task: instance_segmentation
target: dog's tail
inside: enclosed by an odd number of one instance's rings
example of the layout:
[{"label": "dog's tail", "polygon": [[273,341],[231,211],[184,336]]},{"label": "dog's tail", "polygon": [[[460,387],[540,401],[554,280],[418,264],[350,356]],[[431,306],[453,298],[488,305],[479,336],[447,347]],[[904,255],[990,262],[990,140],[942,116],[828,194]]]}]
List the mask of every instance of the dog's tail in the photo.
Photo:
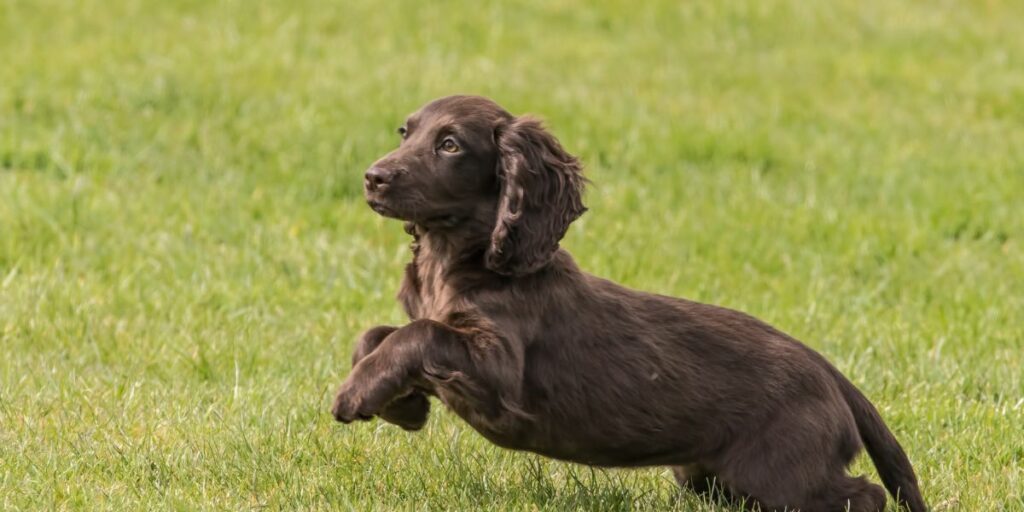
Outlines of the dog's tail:
[{"label": "dog's tail", "polygon": [[927,512],[927,508],[920,492],[916,476],[908,458],[898,441],[887,427],[877,410],[873,405],[856,387],[832,365],[828,364],[829,371],[833,374],[847,403],[853,414],[861,438],[886,488],[898,503],[913,512]]}]

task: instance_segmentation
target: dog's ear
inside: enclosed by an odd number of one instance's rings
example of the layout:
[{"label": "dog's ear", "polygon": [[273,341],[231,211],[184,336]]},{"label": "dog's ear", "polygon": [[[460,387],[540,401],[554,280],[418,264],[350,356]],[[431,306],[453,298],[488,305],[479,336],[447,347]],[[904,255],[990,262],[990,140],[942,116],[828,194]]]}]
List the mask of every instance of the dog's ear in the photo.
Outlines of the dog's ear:
[{"label": "dog's ear", "polygon": [[582,194],[585,181],[580,163],[577,158],[563,150],[559,142],[545,130],[538,120],[528,117],[518,117],[496,128],[495,136],[500,155],[497,170],[501,188],[496,223],[486,255],[486,265],[491,270],[504,275],[519,276],[535,272],[546,265],[558,247],[559,242],[572,222],[587,210],[582,203]]}]

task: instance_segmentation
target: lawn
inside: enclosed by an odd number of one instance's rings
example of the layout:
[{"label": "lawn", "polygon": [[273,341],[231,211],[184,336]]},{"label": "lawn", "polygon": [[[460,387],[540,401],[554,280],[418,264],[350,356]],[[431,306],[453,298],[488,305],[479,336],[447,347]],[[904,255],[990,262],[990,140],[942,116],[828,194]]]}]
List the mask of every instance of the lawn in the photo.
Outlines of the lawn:
[{"label": "lawn", "polygon": [[[362,170],[397,143],[396,129],[406,114],[431,98],[461,91],[491,96],[515,113],[537,113],[588,168],[590,209],[563,241],[584,269],[630,286],[741,309],[768,321],[827,355],[875,402],[915,463],[927,500],[939,510],[1024,510],[1024,37],[1024,3],[1015,1],[939,2],[844,1],[624,2],[416,2],[1,0],[0,22],[0,509],[193,509],[726,510],[677,493],[667,470],[597,470],[494,448],[438,403],[425,431],[412,435],[379,421],[341,427],[327,413],[334,390],[346,374],[354,337],[368,326],[405,321],[394,296],[409,252],[401,226],[366,209],[360,193]],[[877,477],[865,456],[853,468]]]}]

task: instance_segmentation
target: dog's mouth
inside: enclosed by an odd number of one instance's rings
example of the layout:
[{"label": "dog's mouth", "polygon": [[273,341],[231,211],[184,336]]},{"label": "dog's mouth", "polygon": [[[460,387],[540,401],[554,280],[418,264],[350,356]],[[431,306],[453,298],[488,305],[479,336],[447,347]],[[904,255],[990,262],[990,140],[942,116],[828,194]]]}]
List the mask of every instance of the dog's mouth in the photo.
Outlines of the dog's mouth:
[{"label": "dog's mouth", "polygon": [[382,202],[378,200],[371,199],[367,199],[367,203],[372,210],[381,215],[387,217],[399,219],[401,218],[396,211],[391,208]]},{"label": "dog's mouth", "polygon": [[376,213],[387,218],[409,221],[428,229],[451,229],[461,224],[466,218],[455,215],[445,214],[419,218],[413,218],[399,213],[394,209],[377,200],[372,200],[368,199],[367,203]]},{"label": "dog's mouth", "polygon": [[409,215],[378,199],[373,199],[367,198],[366,202],[370,208],[380,215],[389,218],[413,222],[424,227],[431,228],[451,228],[460,224],[465,218],[465,217],[448,213],[425,216],[421,216]]}]

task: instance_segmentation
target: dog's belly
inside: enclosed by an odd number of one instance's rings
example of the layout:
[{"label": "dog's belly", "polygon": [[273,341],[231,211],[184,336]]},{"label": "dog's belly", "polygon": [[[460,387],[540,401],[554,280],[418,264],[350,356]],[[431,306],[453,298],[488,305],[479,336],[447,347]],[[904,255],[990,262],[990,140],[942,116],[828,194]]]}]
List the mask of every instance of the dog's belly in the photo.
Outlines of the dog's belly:
[{"label": "dog's belly", "polygon": [[563,444],[549,446],[537,447],[527,447],[522,449],[549,457],[576,463],[594,466],[613,467],[634,467],[664,465],[680,465],[690,463],[695,457],[686,450],[671,446],[649,446],[616,447],[606,446],[575,446],[571,447]]},{"label": "dog's belly", "polygon": [[622,418],[610,414],[603,417],[573,418],[541,411],[527,411],[525,415],[506,410],[496,416],[485,416],[469,408],[456,397],[441,395],[441,400],[480,434],[493,443],[504,448],[531,452],[553,458],[587,465],[611,467],[630,467],[684,464],[699,460],[705,455],[703,448],[717,444],[701,436],[691,436],[692,430],[682,423],[670,424],[653,420],[631,424],[615,423]]},{"label": "dog's belly", "polygon": [[649,438],[639,442],[595,442],[591,440],[574,439],[572,435],[548,435],[526,427],[515,436],[509,436],[502,432],[497,432],[473,426],[482,435],[495,444],[509,449],[532,452],[548,457],[588,465],[610,467],[633,467],[659,465],[675,465],[688,463],[698,459],[692,449],[675,440]]}]

